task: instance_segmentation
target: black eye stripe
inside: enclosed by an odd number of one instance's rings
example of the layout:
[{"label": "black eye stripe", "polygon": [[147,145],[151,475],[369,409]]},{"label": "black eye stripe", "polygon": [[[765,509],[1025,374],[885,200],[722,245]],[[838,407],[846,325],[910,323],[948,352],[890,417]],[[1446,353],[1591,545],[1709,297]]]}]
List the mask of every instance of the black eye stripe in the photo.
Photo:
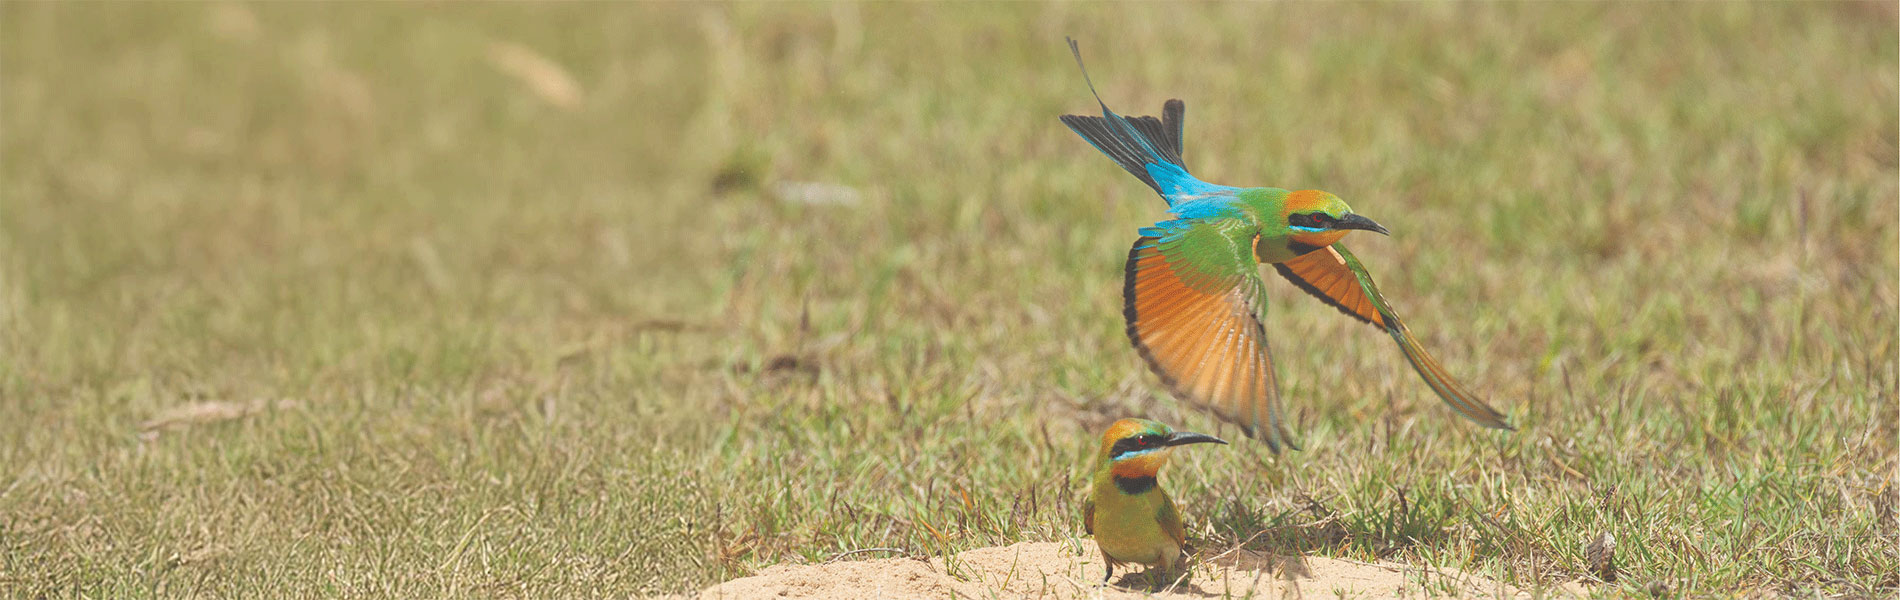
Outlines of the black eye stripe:
[{"label": "black eye stripe", "polygon": [[1299,213],[1289,216],[1289,224],[1297,226],[1313,228],[1328,228],[1338,221],[1331,216],[1324,213],[1315,212],[1313,213]]},{"label": "black eye stripe", "polygon": [[1111,458],[1118,458],[1123,455],[1153,449],[1161,446],[1165,436],[1148,434],[1118,440],[1111,448]]}]

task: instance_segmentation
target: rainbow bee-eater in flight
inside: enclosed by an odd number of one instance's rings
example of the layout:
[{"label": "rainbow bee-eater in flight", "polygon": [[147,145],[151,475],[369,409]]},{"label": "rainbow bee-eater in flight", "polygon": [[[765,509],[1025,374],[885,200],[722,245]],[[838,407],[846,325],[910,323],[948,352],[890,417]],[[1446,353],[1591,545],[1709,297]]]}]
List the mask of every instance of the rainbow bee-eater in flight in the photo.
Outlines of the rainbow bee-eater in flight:
[{"label": "rainbow bee-eater in flight", "polygon": [[1104,581],[1112,577],[1115,567],[1130,563],[1159,567],[1162,573],[1175,573],[1182,564],[1186,546],[1185,529],[1177,509],[1170,497],[1158,485],[1157,474],[1165,466],[1174,447],[1200,443],[1227,443],[1217,438],[1199,433],[1177,432],[1164,424],[1146,419],[1123,419],[1111,425],[1103,435],[1090,496],[1083,506],[1085,531],[1094,536],[1103,555],[1106,569]]},{"label": "rainbow bee-eater in flight", "polygon": [[1069,43],[1103,116],[1063,115],[1061,121],[1160,195],[1174,217],[1141,229],[1125,263],[1124,308],[1127,335],[1148,365],[1176,395],[1242,427],[1249,436],[1263,439],[1275,453],[1283,446],[1300,449],[1287,432],[1263,319],[1268,305],[1257,263],[1268,263],[1293,284],[1348,315],[1387,332],[1423,380],[1453,409],[1484,426],[1511,430],[1504,416],[1468,391],[1419,345],[1376,287],[1368,271],[1341,242],[1354,229],[1390,235],[1385,227],[1355,212],[1340,198],[1325,191],[1215,185],[1190,176],[1181,158],[1184,105],[1178,98],[1165,102],[1161,116],[1123,117],[1109,110],[1094,89],[1073,38]]}]

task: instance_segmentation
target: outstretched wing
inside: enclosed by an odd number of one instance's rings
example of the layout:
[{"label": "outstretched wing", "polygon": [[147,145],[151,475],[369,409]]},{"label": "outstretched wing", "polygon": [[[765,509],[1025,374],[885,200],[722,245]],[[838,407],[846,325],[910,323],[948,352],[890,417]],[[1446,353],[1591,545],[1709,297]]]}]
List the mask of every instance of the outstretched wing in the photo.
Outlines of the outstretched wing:
[{"label": "outstretched wing", "polygon": [[1387,303],[1364,267],[1341,243],[1274,265],[1279,273],[1297,286],[1337,309],[1364,322],[1379,327],[1392,337],[1415,370],[1448,405],[1462,415],[1487,427],[1512,429],[1503,415],[1479,399],[1448,374],[1440,364],[1420,346]]},{"label": "outstretched wing", "polygon": [[1361,321],[1385,329],[1385,320],[1351,270],[1347,269],[1341,255],[1331,247],[1326,247],[1280,263],[1273,263],[1273,267],[1284,277],[1301,289],[1348,315]]},{"label": "outstretched wing", "polygon": [[1241,427],[1250,436],[1264,440],[1277,453],[1282,445],[1299,450],[1288,434],[1280,406],[1277,383],[1261,318],[1267,305],[1252,247],[1258,229],[1237,218],[1215,217],[1164,222],[1146,230],[1130,251],[1125,272],[1124,311],[1129,339],[1148,365],[1177,396]]}]

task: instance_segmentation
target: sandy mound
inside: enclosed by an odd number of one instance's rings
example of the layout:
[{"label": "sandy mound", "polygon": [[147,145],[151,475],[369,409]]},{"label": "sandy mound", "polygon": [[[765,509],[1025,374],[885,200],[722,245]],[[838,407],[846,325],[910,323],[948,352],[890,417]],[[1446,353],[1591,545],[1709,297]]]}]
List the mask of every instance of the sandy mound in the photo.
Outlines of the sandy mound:
[{"label": "sandy mound", "polygon": [[[1116,575],[1117,587],[1101,588],[1103,568],[1093,541],[1080,540],[1073,543],[1028,542],[963,552],[952,560],[899,558],[771,567],[754,576],[729,581],[701,592],[700,599],[815,598],[855,599],[1036,597],[1041,598],[1176,598],[1231,597],[1280,598],[1410,598],[1433,597],[1529,598],[1531,594],[1492,580],[1446,568],[1425,568],[1324,558],[1279,557],[1241,550],[1208,557],[1193,569],[1190,578],[1158,593],[1147,594],[1143,576]],[[1583,589],[1552,590],[1559,596],[1583,594]]]}]

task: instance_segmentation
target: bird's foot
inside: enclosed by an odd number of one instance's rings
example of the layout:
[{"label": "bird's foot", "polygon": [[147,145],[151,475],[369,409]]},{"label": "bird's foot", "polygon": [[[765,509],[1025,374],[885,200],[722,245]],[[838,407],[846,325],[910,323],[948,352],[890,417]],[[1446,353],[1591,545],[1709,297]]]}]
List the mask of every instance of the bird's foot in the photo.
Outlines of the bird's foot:
[{"label": "bird's foot", "polygon": [[[1148,568],[1139,574],[1141,581],[1148,591],[1155,592],[1164,590],[1178,583],[1186,583],[1189,571],[1184,565],[1178,569],[1169,569],[1158,565]],[[1125,579],[1123,583],[1131,583]]]}]

